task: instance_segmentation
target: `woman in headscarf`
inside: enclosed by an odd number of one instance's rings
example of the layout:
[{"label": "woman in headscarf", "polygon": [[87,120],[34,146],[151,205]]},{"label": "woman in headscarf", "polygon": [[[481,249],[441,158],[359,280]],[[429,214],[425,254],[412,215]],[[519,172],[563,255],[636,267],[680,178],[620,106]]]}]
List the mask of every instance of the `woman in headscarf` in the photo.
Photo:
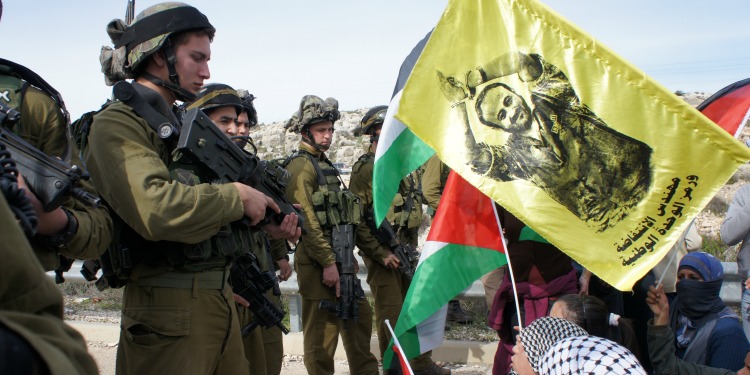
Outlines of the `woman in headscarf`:
[{"label": "woman in headscarf", "polygon": [[[675,332],[674,343],[676,356],[686,362],[735,371],[745,366],[744,360],[750,348],[738,317],[721,299],[719,295],[723,279],[723,269],[721,263],[712,255],[702,252],[686,254],[679,263],[676,289],[677,295],[671,308],[661,287],[657,288],[651,287],[648,294],[647,301],[654,314],[654,318],[649,327],[650,336],[655,327],[668,325]],[[659,359],[651,358],[653,362]]]}]

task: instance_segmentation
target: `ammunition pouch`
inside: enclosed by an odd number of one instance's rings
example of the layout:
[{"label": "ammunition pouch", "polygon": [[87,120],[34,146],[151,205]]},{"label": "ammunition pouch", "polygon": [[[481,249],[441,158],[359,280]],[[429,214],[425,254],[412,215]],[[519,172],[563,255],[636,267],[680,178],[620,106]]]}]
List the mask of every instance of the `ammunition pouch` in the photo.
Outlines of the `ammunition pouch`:
[{"label": "ammunition pouch", "polygon": [[337,191],[324,191],[320,190],[312,193],[312,202],[316,217],[323,228],[330,228],[337,225],[346,224],[358,225],[362,222],[363,214],[361,199],[357,196],[347,190]]}]

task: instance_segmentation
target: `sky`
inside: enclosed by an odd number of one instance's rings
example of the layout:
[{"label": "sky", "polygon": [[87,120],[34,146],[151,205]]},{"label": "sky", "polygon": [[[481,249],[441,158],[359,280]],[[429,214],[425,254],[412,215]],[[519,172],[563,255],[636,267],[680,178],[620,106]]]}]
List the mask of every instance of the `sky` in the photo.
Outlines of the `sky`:
[{"label": "sky", "polygon": [[[287,120],[297,108],[302,95],[311,94],[339,99],[340,110],[352,110],[389,103],[401,63],[414,46],[438,21],[448,0],[275,0],[194,0],[186,1],[206,14],[217,31],[212,47],[210,82],[225,83],[237,88],[245,88],[255,95],[260,123]],[[712,93],[731,83],[750,76],[750,28],[745,26],[750,15],[750,0],[718,0],[711,3],[679,0],[542,0],[544,4],[560,14],[645,72],[671,91],[699,91]],[[2,57],[24,65],[38,73],[62,94],[73,119],[88,111],[98,109],[111,94],[111,88],[105,85],[98,60],[100,48],[111,43],[104,28],[112,18],[124,18],[127,0],[3,0],[4,7],[0,30],[3,48]],[[136,0],[136,13],[159,1]]]}]

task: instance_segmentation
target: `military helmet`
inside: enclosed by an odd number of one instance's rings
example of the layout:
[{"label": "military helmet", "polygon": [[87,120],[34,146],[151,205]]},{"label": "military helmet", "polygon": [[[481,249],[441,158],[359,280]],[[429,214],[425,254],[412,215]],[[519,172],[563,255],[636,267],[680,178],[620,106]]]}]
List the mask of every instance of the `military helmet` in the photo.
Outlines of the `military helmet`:
[{"label": "military helmet", "polygon": [[257,98],[252,94],[247,91],[249,90],[242,89],[238,89],[237,92],[241,100],[243,109],[248,113],[248,119],[250,123],[250,127],[257,125],[258,119],[257,111],[254,106],[253,101]]},{"label": "military helmet", "polygon": [[361,120],[359,128],[356,128],[353,132],[355,136],[364,135],[373,135],[377,126],[378,125],[382,125],[384,122],[385,116],[387,112],[388,106],[384,105],[380,105],[372,108],[366,112]]},{"label": "military helmet", "polygon": [[132,72],[151,55],[162,47],[169,36],[174,33],[183,31],[204,29],[213,34],[215,29],[209,22],[206,16],[195,8],[187,4],[179,2],[164,2],[145,9],[136,16],[132,24],[126,27],[118,39],[113,38],[115,49],[125,46],[127,55],[127,68]]},{"label": "military helmet", "polygon": [[317,96],[313,95],[307,95],[302,98],[299,108],[285,126],[285,130],[300,133],[306,128],[313,124],[326,121],[336,122],[340,117],[338,109],[338,101],[333,98],[328,98],[324,100]]},{"label": "military helmet", "polygon": [[238,114],[243,111],[243,104],[237,92],[231,87],[229,85],[217,83],[204,85],[198,92],[194,101],[187,106],[187,109],[199,108],[204,111],[214,108],[227,106],[231,106],[235,107]]}]

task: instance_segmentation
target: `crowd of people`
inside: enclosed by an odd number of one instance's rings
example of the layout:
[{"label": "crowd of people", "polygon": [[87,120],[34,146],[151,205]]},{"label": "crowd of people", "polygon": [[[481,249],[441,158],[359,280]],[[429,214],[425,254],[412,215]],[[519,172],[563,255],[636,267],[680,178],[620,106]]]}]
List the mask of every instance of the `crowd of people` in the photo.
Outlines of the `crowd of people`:
[{"label": "crowd of people", "polygon": [[[103,271],[102,279],[109,287],[124,287],[121,326],[116,363],[117,374],[281,374],[283,356],[283,326],[264,323],[265,315],[281,308],[279,294],[272,286],[296,273],[301,297],[304,363],[309,374],[334,374],[333,356],[341,336],[351,374],[376,374],[391,339],[384,322],[397,323],[416,263],[408,251],[416,248],[424,215],[435,213],[450,169],[436,157],[403,179],[385,221],[378,226],[373,217],[373,164],[388,106],[374,106],[363,117],[354,135],[368,137],[367,149],[353,167],[349,187],[326,155],[332,144],[335,122],[340,119],[337,99],[305,95],[285,128],[301,137],[298,149],[284,160],[262,161],[248,133],[259,121],[252,94],[223,83],[206,84],[215,28],[198,9],[183,3],[169,2],[148,7],[129,24],[115,19],[106,26],[114,47],[102,49],[102,69],[115,99],[72,125],[59,94],[40,77],[19,64],[0,60],[0,124],[47,155],[60,158],[91,176],[76,183],[89,195],[101,197],[102,204],[85,204],[71,196],[51,208],[27,182],[0,138],[0,220],[6,233],[0,249],[4,281],[0,286],[0,373],[48,374],[97,374],[97,369],[81,336],[62,321],[62,297],[42,271],[63,270],[68,259],[97,259]],[[724,277],[721,262],[701,250],[701,238],[692,223],[661,263],[638,283],[634,294],[623,294],[598,279],[501,206],[496,207],[504,232],[515,285],[506,266],[483,276],[489,313],[488,324],[500,337],[492,374],[750,374],[749,322],[750,300],[750,205],[745,205],[750,186],[738,191],[721,227],[721,238],[729,245],[743,243],[737,260],[744,283],[741,318],[718,297]],[[254,168],[236,180],[216,171],[227,166],[198,156],[199,147],[254,163]],[[451,374],[426,352],[409,361],[416,374]],[[246,272],[270,280],[268,287],[247,295],[239,284]],[[374,301],[371,307],[359,283],[355,246],[363,259]],[[461,323],[472,322],[457,300],[450,303],[448,319]],[[271,190],[254,183],[260,174],[273,174]],[[378,354],[369,350],[374,321],[378,340]],[[264,313],[255,306],[257,294],[270,304]],[[402,373],[395,360],[383,373]],[[193,134],[202,131],[198,141],[190,144]]]}]

